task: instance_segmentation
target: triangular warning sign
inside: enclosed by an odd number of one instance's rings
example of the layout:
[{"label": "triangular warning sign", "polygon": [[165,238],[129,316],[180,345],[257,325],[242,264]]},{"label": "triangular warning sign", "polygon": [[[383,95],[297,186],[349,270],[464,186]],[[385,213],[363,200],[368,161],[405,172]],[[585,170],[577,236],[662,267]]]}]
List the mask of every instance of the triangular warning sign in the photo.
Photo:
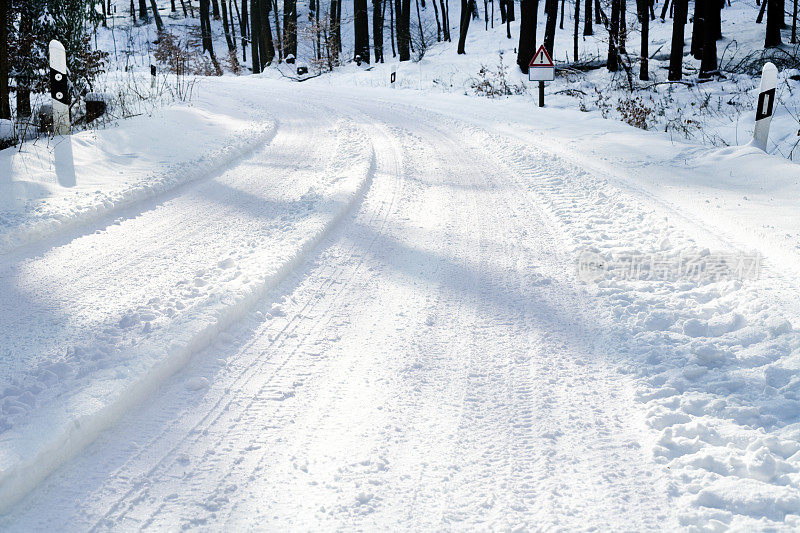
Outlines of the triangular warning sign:
[{"label": "triangular warning sign", "polygon": [[529,67],[554,67],[554,64],[544,45],[541,45],[529,63]]}]

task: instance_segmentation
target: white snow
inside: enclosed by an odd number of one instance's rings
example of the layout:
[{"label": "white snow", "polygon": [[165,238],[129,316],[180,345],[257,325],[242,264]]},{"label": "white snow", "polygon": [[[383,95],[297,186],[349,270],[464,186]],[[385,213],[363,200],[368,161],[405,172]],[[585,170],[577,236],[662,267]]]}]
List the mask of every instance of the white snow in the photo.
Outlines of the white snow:
[{"label": "white snow", "polygon": [[42,139],[24,144],[20,150],[4,150],[0,155],[0,251],[7,252],[19,246],[62,233],[139,202],[162,194],[179,185],[219,172],[267,141],[274,132],[274,124],[260,106],[247,106],[246,101],[236,104],[232,95],[221,94],[210,88],[194,104],[178,105],[143,116],[126,120],[124,126],[80,132],[68,138]]},{"label": "white snow", "polygon": [[[698,147],[575,110],[533,108],[529,102],[347,86],[224,78],[204,81],[200,100],[72,139],[77,185],[62,188],[47,148],[35,145],[0,153],[13,172],[4,187],[13,192],[2,223],[7,251],[0,256],[0,497],[2,529],[179,529],[583,529],[800,528],[800,308],[798,280],[800,171],[790,161],[749,148]],[[654,265],[639,276],[625,276],[627,258],[657,259],[665,269],[726,257],[758,257],[760,268],[751,276],[660,275]],[[166,150],[149,143],[187,131],[198,140],[179,140],[174,164],[188,173],[176,180],[162,171]],[[583,282],[576,274],[577,257],[588,249],[610,265],[598,282]],[[219,165],[208,158],[210,148],[229,155]]]}]

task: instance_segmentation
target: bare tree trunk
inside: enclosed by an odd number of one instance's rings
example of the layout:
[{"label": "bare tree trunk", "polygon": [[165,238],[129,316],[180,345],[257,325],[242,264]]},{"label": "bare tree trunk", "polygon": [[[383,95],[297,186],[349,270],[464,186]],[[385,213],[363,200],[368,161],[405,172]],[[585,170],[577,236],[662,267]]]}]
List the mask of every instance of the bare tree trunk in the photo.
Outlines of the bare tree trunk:
[{"label": "bare tree trunk", "polygon": [[618,46],[619,42],[620,14],[620,3],[625,0],[612,0],[611,7],[611,17],[608,31],[609,35],[609,45],[608,52],[607,67],[610,72],[616,72],[619,67],[619,59],[618,54],[619,50]]},{"label": "bare tree trunk", "polygon": [[395,30],[394,7],[394,0],[386,0],[389,5],[390,15],[390,42],[391,44],[393,57],[397,56],[395,45]]},{"label": "bare tree trunk", "polygon": [[377,63],[384,63],[383,52],[383,9],[386,3],[382,4],[381,0],[373,0],[373,45],[375,61]]},{"label": "bare tree trunk", "polygon": [[761,6],[755,22],[758,24],[761,24],[768,4],[766,0],[761,3]]},{"label": "bare tree trunk", "polygon": [[561,10],[559,24],[559,29],[564,29],[564,22],[565,4],[565,0],[561,0]]},{"label": "bare tree trunk", "polygon": [[213,53],[213,43],[210,25],[210,0],[200,0],[200,17],[201,39],[203,52],[210,51]]},{"label": "bare tree trunk", "polygon": [[545,6],[546,20],[544,38],[544,45],[548,52],[551,58],[555,57],[553,52],[558,12],[558,0],[546,0]]},{"label": "bare tree trunk", "polygon": [[[277,45],[278,62],[280,63],[285,56],[285,52],[283,48],[283,37],[281,31],[280,21],[278,11],[278,5],[277,0],[264,0],[265,4],[265,14],[264,19],[265,21],[264,25],[269,29],[269,13],[272,9],[275,25],[276,34],[275,37],[275,42]],[[336,0],[340,2],[342,0]]]},{"label": "bare tree trunk", "polygon": [[780,20],[780,29],[785,29],[788,27],[785,22],[785,0],[780,0],[779,18]]},{"label": "bare tree trunk", "polygon": [[798,0],[794,0],[793,5],[792,31],[791,36],[791,43],[794,44],[798,42],[797,35],[797,26],[798,4]]},{"label": "bare tree trunk", "polygon": [[370,63],[369,38],[369,26],[367,0],[353,0],[354,14],[354,56],[367,63]]},{"label": "bare tree trunk", "polygon": [[283,33],[284,39],[284,55],[287,63],[294,63],[297,55],[297,7],[296,0],[284,0],[284,17],[283,15],[284,23]]},{"label": "bare tree trunk", "polygon": [[671,0],[664,0],[664,4],[662,8],[661,15],[661,17],[660,17],[662,21],[665,21],[671,2]]},{"label": "bare tree trunk", "polygon": [[691,43],[690,52],[694,58],[700,60],[702,57],[702,51],[704,39],[704,28],[705,4],[710,0],[694,0],[694,15],[693,17]]},{"label": "bare tree trunk", "polygon": [[156,0],[150,0],[151,10],[152,10],[157,31],[162,32],[164,28],[163,22],[159,13],[158,8],[156,4]]},{"label": "bare tree trunk", "polygon": [[539,0],[520,0],[520,17],[521,15],[518,49],[517,63],[523,73],[528,73],[529,65],[532,59],[536,49],[536,41],[538,10]]},{"label": "bare tree trunk", "polygon": [[439,15],[439,11],[437,5],[437,0],[431,0],[434,8],[435,18],[437,26],[437,42],[441,42],[442,38],[442,28],[440,22]]},{"label": "bare tree trunk", "polygon": [[593,0],[585,0],[585,4],[584,13],[585,17],[584,22],[584,27],[583,36],[589,36],[593,35],[592,18],[592,8]]},{"label": "bare tree trunk", "polygon": [[329,11],[329,28],[331,44],[330,49],[330,54],[332,63],[336,63],[338,59],[338,55],[339,47],[336,41],[336,30],[338,23],[336,19],[337,9],[337,2],[341,0],[331,0]]},{"label": "bare tree trunk", "polygon": [[469,26],[471,15],[471,11],[469,3],[469,0],[461,0],[461,7],[459,31],[459,39],[457,47],[457,54],[465,54],[465,43]]},{"label": "bare tree trunk", "polygon": [[575,62],[579,61],[578,60],[579,48],[579,27],[580,5],[580,0],[575,0],[574,26],[573,43],[573,57]]},{"label": "bare tree trunk", "polygon": [[139,0],[139,17],[145,24],[149,19],[147,4],[147,0]]},{"label": "bare tree trunk", "polygon": [[[234,8],[238,13],[238,6],[234,0],[221,0],[224,2],[228,2],[229,20],[234,47],[235,50],[237,47],[237,36],[235,23],[237,19],[234,18]],[[245,46],[244,41],[241,46]]]},{"label": "bare tree trunk", "polygon": [[211,0],[212,10],[212,15],[215,21],[220,19],[220,9],[218,0]]},{"label": "bare tree trunk", "polygon": [[717,29],[713,19],[720,16],[720,10],[716,0],[704,0],[704,21],[703,25],[704,29],[704,34],[701,63],[699,77],[702,78],[708,78],[717,72],[717,52],[716,45]]},{"label": "bare tree trunk", "polygon": [[688,11],[688,0],[673,0],[674,9],[673,24],[669,71],[668,79],[671,81],[677,81],[682,79],[683,71],[683,58],[684,34]]},{"label": "bare tree trunk", "polygon": [[764,0],[767,5],[767,18],[765,42],[765,48],[777,47],[781,45],[782,41],[780,32],[782,20],[781,0]]},{"label": "bare tree trunk", "polygon": [[317,59],[321,59],[321,40],[322,36],[321,33],[320,18],[321,4],[321,0],[316,0],[315,17],[315,23],[316,45],[316,53]]},{"label": "bare tree trunk", "polygon": [[210,20],[210,9],[209,0],[200,0],[200,19],[201,33],[203,52],[208,52],[210,58],[215,69],[217,75],[221,75],[222,71],[220,67],[213,49],[213,43]]},{"label": "bare tree trunk", "polygon": [[11,0],[0,0],[0,119],[11,119],[9,83],[9,63],[7,43],[8,43],[8,29],[11,16],[10,14],[11,8],[10,4]]},{"label": "bare tree trunk", "polygon": [[650,21],[648,9],[651,5],[648,0],[637,0],[638,5],[639,17],[641,25],[640,60],[640,80],[649,81],[649,29]]},{"label": "bare tree trunk", "polygon": [[450,14],[449,5],[449,0],[442,0],[443,4],[443,8],[445,13],[443,16],[444,21],[443,21],[445,28],[445,37],[448,42],[452,42],[451,29],[451,23],[449,15]]},{"label": "bare tree trunk", "polygon": [[[424,53],[426,49],[426,45],[423,32],[423,27],[421,19],[421,12],[420,7],[419,0],[415,0],[416,10],[418,18],[418,26],[420,41],[421,52],[419,56],[421,58]],[[423,0],[423,5],[425,1]]]},{"label": "bare tree trunk", "polygon": [[229,51],[234,59],[235,57],[236,47],[234,42],[231,29],[232,25],[232,17],[229,23],[228,10],[226,4],[227,0],[221,0],[221,12],[223,23],[223,27]]},{"label": "bare tree trunk", "polygon": [[397,43],[399,59],[401,61],[410,61],[410,0],[396,0],[395,6],[396,14]]},{"label": "bare tree trunk", "polygon": [[508,2],[506,12],[506,21],[507,39],[511,39],[512,37],[510,29],[510,23],[513,19],[513,12],[511,9],[513,5],[512,0],[500,0],[501,2],[506,1]]},{"label": "bare tree trunk", "polygon": [[[261,72],[261,63],[259,45],[259,38],[261,21],[260,18],[261,9],[259,4],[264,1],[270,1],[268,0],[251,0],[250,16],[251,18],[250,24],[251,34],[250,40],[251,48],[252,70],[255,75]],[[268,23],[268,20],[264,22]]]},{"label": "bare tree trunk", "polygon": [[[260,21],[261,19],[260,29],[259,44],[261,67],[262,72],[267,65],[271,64],[275,57],[275,50],[273,37],[269,19],[269,14],[272,8],[277,11],[276,4],[271,3],[270,0],[260,0],[259,4],[260,8]],[[280,40],[278,42],[280,46]]]}]

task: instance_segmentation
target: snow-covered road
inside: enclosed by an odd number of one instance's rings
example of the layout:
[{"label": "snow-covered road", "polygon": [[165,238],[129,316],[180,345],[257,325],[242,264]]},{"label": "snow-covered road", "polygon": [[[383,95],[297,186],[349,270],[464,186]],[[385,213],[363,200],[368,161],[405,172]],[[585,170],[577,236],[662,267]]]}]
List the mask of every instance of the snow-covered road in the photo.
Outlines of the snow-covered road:
[{"label": "snow-covered road", "polygon": [[766,267],[759,280],[616,279],[586,284],[575,275],[578,252],[659,254],[662,259],[733,251],[737,243],[711,226],[580,162],[530,145],[526,137],[417,102],[392,102],[386,92],[374,98],[322,89],[270,83],[267,90],[250,81],[271,105],[276,130],[269,144],[221,172],[141,203],[73,233],[0,255],[1,300],[0,333],[8,358],[0,361],[2,373],[41,387],[2,393],[18,408],[6,413],[0,485],[9,501],[29,492],[0,519],[0,529],[13,531],[207,528],[211,530],[452,529],[671,529],[681,526],[800,526],[800,384],[796,376],[800,338],[791,325],[798,313],[797,285],[787,272]]}]

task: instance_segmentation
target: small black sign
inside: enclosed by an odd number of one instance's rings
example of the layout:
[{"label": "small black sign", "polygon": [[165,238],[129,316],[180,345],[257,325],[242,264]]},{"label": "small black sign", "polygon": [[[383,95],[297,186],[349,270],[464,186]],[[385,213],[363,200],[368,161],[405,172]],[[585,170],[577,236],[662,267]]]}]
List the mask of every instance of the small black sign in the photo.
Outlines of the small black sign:
[{"label": "small black sign", "polygon": [[70,105],[67,79],[66,75],[51,68],[50,71],[50,76],[51,96],[53,99],[66,105]]},{"label": "small black sign", "polygon": [[305,66],[298,66],[296,70],[298,76],[299,75],[304,75],[308,73],[308,68]]},{"label": "small black sign", "polygon": [[396,72],[392,72],[390,77],[390,81],[392,84],[395,83],[396,79]]},{"label": "small black sign", "polygon": [[775,88],[770,89],[770,90],[760,93],[756,112],[756,121],[764,119],[772,116],[775,93]]},{"label": "small black sign", "polygon": [[150,68],[150,70],[151,76],[155,77],[157,73],[157,70],[155,65],[151,65]]}]

